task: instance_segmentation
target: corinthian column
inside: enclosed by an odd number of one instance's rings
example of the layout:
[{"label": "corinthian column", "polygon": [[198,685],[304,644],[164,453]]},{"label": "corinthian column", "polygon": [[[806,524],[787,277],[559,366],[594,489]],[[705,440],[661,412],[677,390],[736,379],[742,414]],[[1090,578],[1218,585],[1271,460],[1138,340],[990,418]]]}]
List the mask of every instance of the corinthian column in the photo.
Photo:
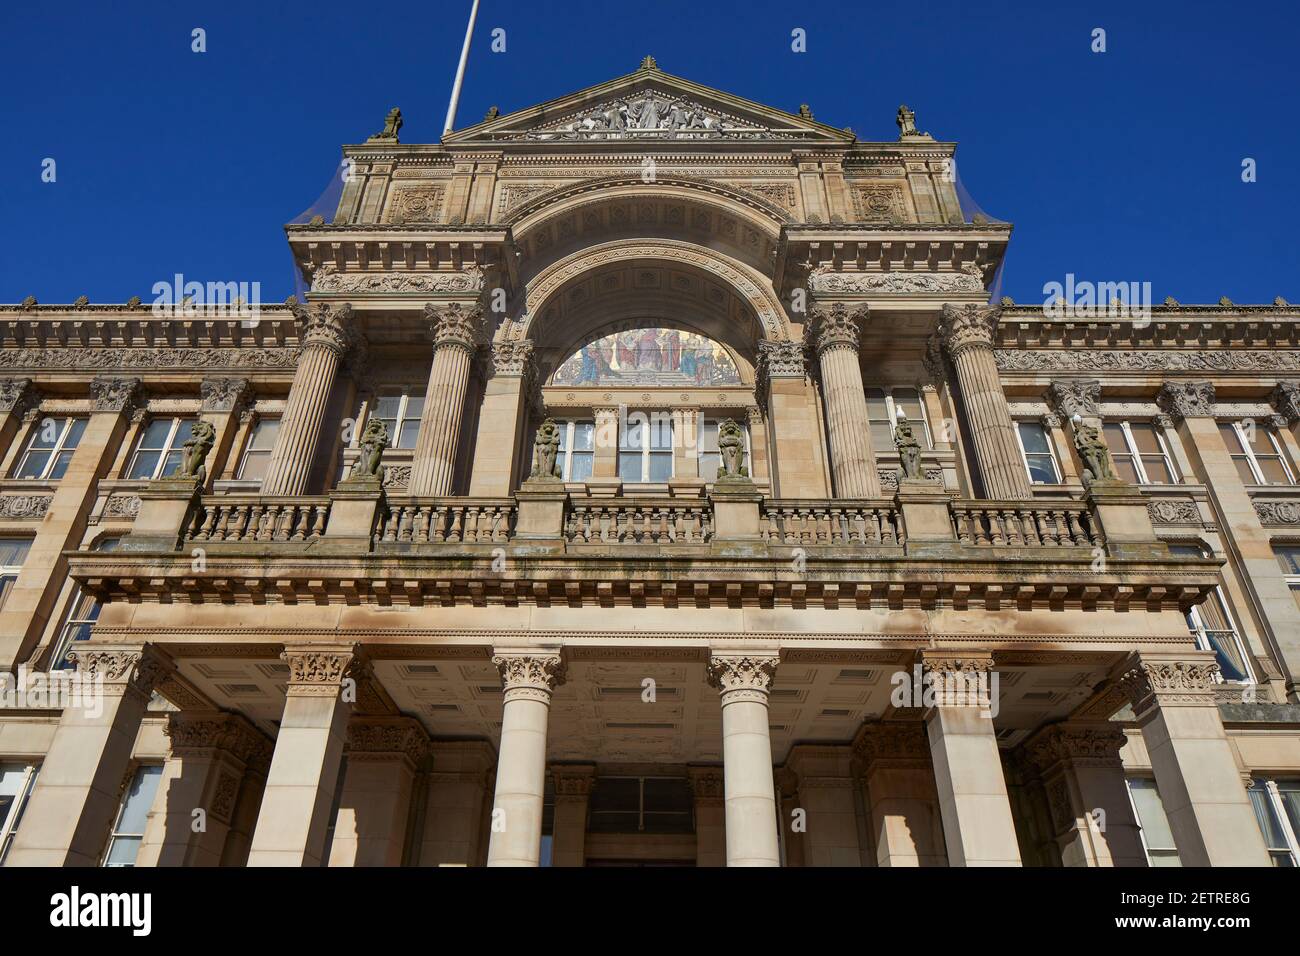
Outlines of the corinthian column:
[{"label": "corinthian column", "polygon": [[414,455],[408,492],[413,495],[450,495],[471,364],[477,345],[481,311],[454,303],[448,306],[425,305],[425,314],[432,324],[432,334],[435,342],[432,366],[425,396],[424,409]]},{"label": "corinthian column", "polygon": [[780,860],[772,761],[768,719],[769,694],[778,659],[775,653],[713,653],[708,666],[709,682],[719,688],[722,706],[726,857],[728,866],[780,866]]},{"label": "corinthian column", "polygon": [[554,687],[563,682],[563,662],[558,652],[547,653],[538,649],[525,651],[500,651],[492,659],[501,672],[504,688],[504,704],[487,866],[539,866],[546,765],[546,744],[550,702]]},{"label": "corinthian column", "polygon": [[352,336],[348,324],[351,314],[351,305],[344,304],[336,308],[320,303],[311,309],[298,312],[303,325],[303,348],[261,491],[267,495],[299,495],[304,492],[319,440],[325,411],[339,365],[352,342]]},{"label": "corinthian column", "polygon": [[867,408],[858,354],[860,330],[859,322],[866,319],[866,307],[850,313],[843,303],[835,303],[828,309],[814,310],[816,346],[822,377],[835,496],[842,498],[876,497],[881,492],[871,442]]},{"label": "corinthian column", "polygon": [[975,452],[987,498],[1021,500],[1032,498],[1032,492],[995,362],[992,344],[992,334],[1000,313],[1000,309],[971,304],[963,306],[944,305],[940,335],[957,372],[962,400],[974,442]]}]

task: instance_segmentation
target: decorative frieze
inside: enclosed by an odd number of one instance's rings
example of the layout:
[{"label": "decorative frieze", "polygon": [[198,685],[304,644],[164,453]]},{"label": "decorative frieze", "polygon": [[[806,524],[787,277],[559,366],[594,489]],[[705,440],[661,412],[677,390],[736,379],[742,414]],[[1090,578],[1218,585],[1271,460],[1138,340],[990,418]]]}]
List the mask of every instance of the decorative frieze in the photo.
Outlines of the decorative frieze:
[{"label": "decorative frieze", "polygon": [[1166,382],[1157,395],[1157,403],[1178,422],[1187,417],[1213,417],[1215,413],[1215,388],[1212,382]]},{"label": "decorative frieze", "polygon": [[1182,372],[1244,372],[1293,371],[1300,366],[1300,351],[1256,351],[1234,350],[1203,351],[1179,350],[1140,350],[1124,351],[1078,348],[1057,350],[995,349],[994,354],[999,370],[1011,372]]},{"label": "decorative frieze", "polygon": [[338,271],[333,263],[327,262],[316,268],[312,278],[312,291],[321,293],[366,294],[440,293],[451,294],[477,293],[482,289],[484,281],[483,273],[473,264],[467,264],[461,272],[420,272],[346,273]]},{"label": "decorative frieze", "polygon": [[1166,525],[1180,524],[1202,525],[1202,517],[1196,502],[1189,498],[1159,498],[1148,502],[1148,512],[1153,523]]},{"label": "decorative frieze", "polygon": [[1281,501],[1257,501],[1253,502],[1256,513],[1261,523],[1266,526],[1287,526],[1300,524],[1300,501],[1285,500]]},{"label": "decorative frieze", "polygon": [[219,369],[234,371],[279,370],[292,370],[298,364],[299,348],[226,348],[222,347],[162,348],[85,347],[81,348],[29,348],[7,349],[2,352],[3,362],[13,369],[59,371],[109,370],[126,371],[205,371]]},{"label": "decorative frieze", "polygon": [[979,293],[985,291],[982,275],[975,263],[966,263],[961,272],[908,272],[904,271],[845,273],[815,271],[810,277],[810,285],[814,294],[895,294],[903,295],[927,293]]},{"label": "decorative frieze", "polygon": [[108,497],[100,518],[133,519],[138,516],[141,505],[141,500],[138,494],[115,494]]},{"label": "decorative frieze", "polygon": [[9,495],[0,498],[0,518],[19,519],[41,519],[46,515],[53,499],[53,495]]}]

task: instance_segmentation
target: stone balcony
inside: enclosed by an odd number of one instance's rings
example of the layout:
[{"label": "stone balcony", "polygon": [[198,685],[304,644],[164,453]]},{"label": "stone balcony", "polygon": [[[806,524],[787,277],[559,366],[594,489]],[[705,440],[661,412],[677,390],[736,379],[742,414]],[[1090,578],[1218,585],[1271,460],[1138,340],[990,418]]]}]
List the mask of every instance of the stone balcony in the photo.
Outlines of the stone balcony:
[{"label": "stone balcony", "polygon": [[134,602],[497,605],[791,607],[980,610],[1181,610],[1200,602],[1216,584],[1218,560],[1175,557],[1156,537],[1146,499],[1129,486],[1096,487],[1081,498],[1050,501],[961,500],[928,481],[905,481],[896,496],[876,499],[779,499],[762,496],[749,482],[721,483],[706,498],[592,497],[569,494],[559,482],[528,482],[510,498],[388,496],[377,483],[347,483],[322,496],[202,495],[188,482],[168,479],[142,490],[139,513],[121,551],[109,553],[68,552],[73,577],[102,600]]}]

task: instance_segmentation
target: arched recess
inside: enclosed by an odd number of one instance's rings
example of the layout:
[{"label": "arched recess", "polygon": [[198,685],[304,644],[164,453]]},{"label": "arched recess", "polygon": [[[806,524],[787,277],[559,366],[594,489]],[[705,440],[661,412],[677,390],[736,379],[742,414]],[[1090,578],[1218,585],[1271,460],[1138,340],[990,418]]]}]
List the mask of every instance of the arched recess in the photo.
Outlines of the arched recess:
[{"label": "arched recess", "polygon": [[[783,224],[794,220],[789,212],[764,196],[701,181],[678,180],[646,182],[632,177],[594,181],[550,191],[509,211],[505,220],[511,227],[520,256],[519,269],[523,282],[579,249],[622,239],[676,239],[721,250],[732,258],[763,272],[770,266]],[[789,191],[791,203],[795,194],[791,184],[770,184]]]}]

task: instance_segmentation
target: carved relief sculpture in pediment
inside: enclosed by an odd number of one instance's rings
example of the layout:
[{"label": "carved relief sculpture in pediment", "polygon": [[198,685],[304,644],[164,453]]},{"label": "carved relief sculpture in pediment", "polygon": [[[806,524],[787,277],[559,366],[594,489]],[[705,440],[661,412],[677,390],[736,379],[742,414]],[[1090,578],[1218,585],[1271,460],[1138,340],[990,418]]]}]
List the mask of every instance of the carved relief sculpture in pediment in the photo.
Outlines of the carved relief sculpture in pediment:
[{"label": "carved relief sculpture in pediment", "polygon": [[619,98],[582,111],[578,116],[552,128],[523,132],[518,138],[537,140],[608,140],[649,138],[694,139],[731,138],[748,139],[774,139],[774,132],[763,127],[747,126],[715,110],[710,109],[697,102],[655,91],[644,91],[627,97]]}]

